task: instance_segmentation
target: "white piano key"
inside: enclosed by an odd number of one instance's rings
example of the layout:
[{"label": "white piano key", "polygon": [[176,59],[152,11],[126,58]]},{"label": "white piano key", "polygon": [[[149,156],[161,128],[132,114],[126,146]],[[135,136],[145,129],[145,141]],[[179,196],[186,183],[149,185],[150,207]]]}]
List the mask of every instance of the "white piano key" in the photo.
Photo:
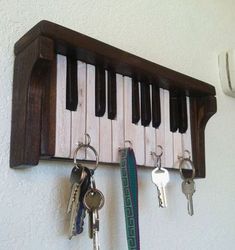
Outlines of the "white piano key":
[{"label": "white piano key", "polygon": [[[85,142],[86,124],[86,78],[87,74],[86,69],[86,65],[84,62],[78,61],[77,64],[77,68],[78,88],[78,103],[77,110],[73,112],[71,112],[72,114],[72,121],[71,128],[72,126],[71,145],[71,158],[73,158],[73,154],[77,146],[78,141],[79,142]],[[85,150],[81,149],[79,152],[78,158],[81,159],[85,159]]]},{"label": "white piano key", "polygon": [[191,130],[190,113],[190,97],[186,97],[187,105],[187,114],[188,124],[188,128],[186,132],[182,136],[182,145],[183,151],[186,150],[188,150],[190,152],[191,158],[192,160],[192,152],[191,135]]},{"label": "white piano key", "polygon": [[170,130],[170,118],[169,99],[169,92],[168,90],[164,90],[164,111],[165,129],[165,145],[164,149],[165,157],[165,167],[170,168],[174,167],[173,166],[174,161],[173,152],[173,134]]},{"label": "white piano key", "polygon": [[[98,154],[99,152],[99,117],[95,116],[95,66],[88,64],[87,65],[87,93],[86,97],[87,101],[87,107],[86,128],[86,133],[90,135],[91,141],[91,146],[93,146],[97,152]],[[95,160],[95,157],[92,151],[88,149],[86,155],[86,159],[89,160]]]},{"label": "white piano key", "polygon": [[112,162],[112,136],[111,121],[112,120],[108,119],[108,90],[108,73],[109,72],[105,71],[105,75],[106,91],[106,107],[104,116],[99,118],[99,157],[101,162],[105,162],[108,163]]},{"label": "white piano key", "polygon": [[[155,133],[155,129],[156,128],[152,127],[152,122],[150,122],[149,126],[144,128],[145,132],[144,134],[145,138],[145,164],[143,165],[148,166],[154,166],[154,162],[153,158],[151,154],[151,152],[155,152],[156,150],[156,144],[155,140],[156,138]],[[152,106],[152,85],[150,85],[150,102]],[[152,107],[151,105],[151,109],[152,111]],[[152,112],[151,113],[152,115]]]},{"label": "white piano key", "polygon": [[112,128],[112,162],[117,163],[120,161],[119,156],[119,148],[123,147],[124,143],[124,94],[124,79],[122,75],[118,74],[116,74],[116,84],[117,104],[117,112],[115,120],[111,120]]},{"label": "white piano key", "polygon": [[161,122],[158,128],[156,129],[155,130],[155,150],[156,154],[159,154],[160,152],[158,146],[161,146],[163,149],[163,154],[161,158],[161,162],[163,167],[165,167],[165,117],[164,94],[164,90],[160,88],[159,90],[160,94],[160,102],[161,118]]},{"label": "white piano key", "polygon": [[179,167],[179,156],[182,156],[183,149],[182,138],[182,134],[178,132],[174,132],[176,133],[173,133],[173,160],[174,160],[173,164],[173,168],[174,168],[178,169]]},{"label": "white piano key", "polygon": [[67,65],[66,60],[66,56],[58,55],[57,56],[57,75],[56,98],[56,132],[55,153],[55,157],[70,158],[71,140],[71,111],[67,110],[66,107],[66,71]]},{"label": "white piano key", "polygon": [[129,77],[124,76],[124,81],[124,137],[125,141],[127,140],[131,141],[135,155],[137,164],[140,165],[144,165],[145,161],[145,155],[144,136],[144,127],[141,125],[140,120],[138,124],[133,124],[132,121],[132,79]]}]

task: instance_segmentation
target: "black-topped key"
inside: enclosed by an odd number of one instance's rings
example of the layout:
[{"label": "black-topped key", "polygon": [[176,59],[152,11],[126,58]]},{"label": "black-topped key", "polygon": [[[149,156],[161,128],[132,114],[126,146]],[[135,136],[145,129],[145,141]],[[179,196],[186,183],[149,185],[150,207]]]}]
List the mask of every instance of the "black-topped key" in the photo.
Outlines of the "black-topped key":
[{"label": "black-topped key", "polygon": [[[99,117],[103,116],[105,112],[106,104],[106,94],[105,73],[105,69],[101,67],[96,67],[95,72],[95,115]],[[94,98],[92,97],[87,97],[90,98]]]},{"label": "black-topped key", "polygon": [[151,120],[151,112],[150,95],[150,87],[148,83],[141,83],[141,124],[144,126],[148,126],[150,124]]},{"label": "black-topped key", "polygon": [[78,103],[78,95],[77,76],[77,60],[73,58],[69,57],[67,57],[67,65],[66,84],[66,109],[73,111],[76,111]]},{"label": "black-topped key", "polygon": [[108,118],[112,120],[115,119],[117,111],[117,107],[116,92],[116,73],[113,71],[108,71]]},{"label": "black-topped key", "polygon": [[188,126],[187,109],[186,95],[183,92],[178,98],[178,104],[179,120],[179,132],[181,133],[185,133],[187,130]]},{"label": "black-topped key", "polygon": [[[137,123],[139,122],[140,118],[140,112],[139,95],[139,84],[137,80],[136,79],[132,79],[132,123],[136,124]],[[129,108],[128,106],[127,108]]]},{"label": "black-topped key", "polygon": [[154,128],[158,128],[161,122],[161,115],[160,98],[160,94],[159,87],[158,85],[153,83],[152,86],[152,125]]},{"label": "black-topped key", "polygon": [[174,91],[170,90],[170,131],[172,132],[176,132],[178,128],[179,117],[178,114],[178,100],[176,91]]}]

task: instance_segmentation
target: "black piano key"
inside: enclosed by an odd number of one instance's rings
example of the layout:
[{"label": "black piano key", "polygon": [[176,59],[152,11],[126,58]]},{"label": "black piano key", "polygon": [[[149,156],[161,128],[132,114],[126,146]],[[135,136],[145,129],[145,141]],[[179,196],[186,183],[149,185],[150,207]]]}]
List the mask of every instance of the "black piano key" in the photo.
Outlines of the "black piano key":
[{"label": "black piano key", "polygon": [[67,57],[67,65],[66,84],[66,109],[73,111],[76,111],[78,103],[78,95],[77,76],[77,60],[73,58],[69,57]]},{"label": "black piano key", "polygon": [[154,128],[158,128],[161,122],[161,114],[160,99],[160,95],[159,86],[153,83],[152,86],[152,125]]},{"label": "black piano key", "polygon": [[[95,74],[95,115],[99,117],[101,117],[104,115],[106,107],[106,94],[105,73],[105,69],[101,67],[96,67]],[[87,97],[90,98],[94,98],[92,97]]]},{"label": "black piano key", "polygon": [[170,91],[170,101],[169,99],[170,103],[170,131],[172,132],[176,132],[178,128],[179,117],[178,110],[178,102],[177,93],[174,91]]},{"label": "black piano key", "polygon": [[[139,122],[140,118],[140,112],[139,95],[139,84],[137,80],[136,79],[132,79],[132,123],[136,124],[137,123]],[[129,108],[128,106],[127,108]]]},{"label": "black piano key", "polygon": [[116,91],[116,73],[113,71],[108,71],[108,118],[112,120],[115,119],[117,112],[117,108]]},{"label": "black piano key", "polygon": [[179,118],[179,131],[180,133],[184,133],[186,132],[188,128],[188,124],[187,109],[186,95],[185,94],[181,94],[178,98],[178,102]]},{"label": "black piano key", "polygon": [[151,120],[151,112],[150,95],[150,87],[148,83],[141,83],[141,124],[144,126],[148,126],[150,124]]}]

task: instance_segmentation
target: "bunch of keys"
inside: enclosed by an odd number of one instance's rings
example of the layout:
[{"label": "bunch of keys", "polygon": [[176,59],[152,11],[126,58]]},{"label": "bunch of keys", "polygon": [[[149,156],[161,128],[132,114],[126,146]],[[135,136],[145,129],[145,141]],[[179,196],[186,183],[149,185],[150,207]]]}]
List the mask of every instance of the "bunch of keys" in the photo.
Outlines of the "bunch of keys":
[{"label": "bunch of keys", "polygon": [[[193,205],[193,201],[192,197],[196,190],[195,187],[194,176],[195,178],[195,168],[192,161],[191,162],[190,155],[187,157],[182,157],[180,162],[179,167],[182,180],[183,178],[182,187],[182,191],[185,195],[187,199],[187,207],[188,213],[191,217],[194,213]],[[190,177],[186,176],[185,173],[185,169],[187,169],[182,167],[187,164],[188,164],[189,164],[191,168],[192,173]],[[187,150],[186,151],[189,153]]]},{"label": "bunch of keys", "polygon": [[156,185],[158,194],[159,207],[164,208],[168,207],[167,206],[166,191],[166,186],[170,180],[168,171],[164,168],[161,165],[161,159],[163,152],[162,148],[159,144],[158,146],[161,150],[160,154],[156,154],[155,152],[151,152],[151,154],[155,159],[156,157],[156,161],[155,165],[156,167],[152,172],[152,182]]},{"label": "bunch of keys", "polygon": [[[74,167],[72,170],[70,179],[71,183],[71,192],[68,204],[67,213],[70,214],[69,239],[78,234],[81,234],[83,231],[84,220],[87,212],[89,217],[88,216],[89,224],[89,236],[93,241],[93,250],[100,250],[98,235],[99,229],[99,215],[98,211],[103,207],[105,201],[104,196],[101,191],[96,188],[94,173],[98,166],[99,159],[96,151],[90,144],[90,138],[88,134],[88,144],[79,143],[74,153]],[[77,154],[80,148],[88,148],[92,150],[96,157],[96,164],[94,168],[90,169],[82,165],[77,163]]]}]

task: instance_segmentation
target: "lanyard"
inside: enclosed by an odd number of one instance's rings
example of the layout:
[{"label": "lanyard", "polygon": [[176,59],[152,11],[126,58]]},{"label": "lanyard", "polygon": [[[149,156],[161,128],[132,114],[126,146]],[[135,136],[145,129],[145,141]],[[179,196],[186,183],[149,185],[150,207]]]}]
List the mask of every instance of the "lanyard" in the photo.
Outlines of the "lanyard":
[{"label": "lanyard", "polygon": [[140,250],[139,228],[138,207],[138,186],[137,173],[136,162],[134,152],[131,148],[124,148],[120,150],[121,159],[120,164],[121,174],[123,193],[124,207],[126,227],[126,232],[128,247],[129,250]]}]

